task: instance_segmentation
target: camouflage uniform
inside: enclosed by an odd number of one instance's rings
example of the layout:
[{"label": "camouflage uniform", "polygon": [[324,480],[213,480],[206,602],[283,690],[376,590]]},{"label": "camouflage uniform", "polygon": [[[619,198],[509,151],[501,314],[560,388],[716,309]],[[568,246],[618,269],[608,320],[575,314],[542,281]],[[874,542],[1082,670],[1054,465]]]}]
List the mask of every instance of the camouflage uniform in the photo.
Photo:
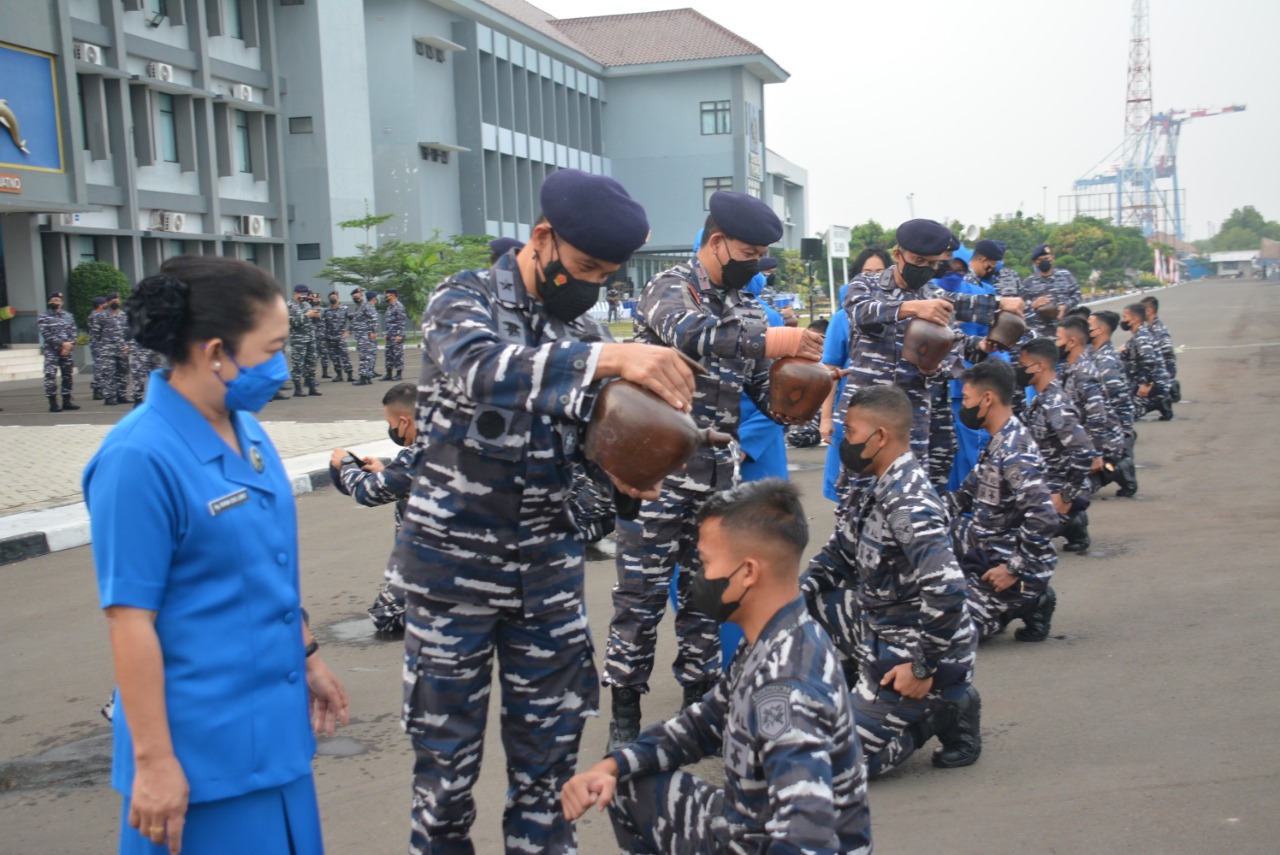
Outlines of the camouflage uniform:
[{"label": "camouflage uniform", "polygon": [[580,433],[599,392],[592,380],[601,346],[581,339],[608,340],[608,332],[585,316],[568,325],[550,315],[526,292],[513,254],[507,254],[491,270],[467,271],[444,281],[434,293],[423,319],[424,348],[416,419],[420,443],[426,448],[388,566],[389,582],[406,593],[404,724],[416,752],[411,851],[470,851],[469,830],[476,814],[471,790],[479,770],[495,653],[502,690],[502,732],[509,786],[503,825],[507,850],[560,853],[576,848],[576,834],[560,809],[559,790],[574,772],[584,717],[597,714],[599,688],[583,600],[583,542],[569,509],[573,464],[580,460]]},{"label": "camouflage uniform", "polygon": [[1094,447],[1107,460],[1117,460],[1124,456],[1125,450],[1124,437],[1118,417],[1108,405],[1101,379],[1093,363],[1085,354],[1074,363],[1061,362],[1058,366],[1058,380],[1066,396],[1074,405],[1078,414],[1083,418],[1083,426]]},{"label": "camouflage uniform", "polygon": [[137,403],[143,402],[145,398],[145,393],[151,372],[165,364],[165,360],[163,356],[134,342],[130,348],[129,361],[133,400]]},{"label": "camouflage uniform", "polygon": [[[944,496],[951,515],[954,550],[967,579],[969,610],[982,640],[1001,631],[1009,621],[1029,606],[1033,606],[1047,589],[1058,558],[1051,541],[1060,526],[1043,475],[1044,463],[1032,436],[1018,419],[1012,416],[981,452],[976,465],[957,490]],[[1002,563],[1018,580],[1001,594],[981,578],[986,571]]]},{"label": "camouflage uniform", "polygon": [[[628,852],[760,853],[767,851],[822,853],[871,853],[871,828],[866,796],[866,778],[849,698],[830,639],[805,611],[803,598],[796,598],[772,617],[753,645],[743,644],[729,669],[709,693],[672,719],[645,729],[639,740],[610,754],[619,766],[619,785],[609,809],[621,850]],[[723,745],[725,785],[722,789],[679,769],[715,752]]]},{"label": "camouflage uniform", "polygon": [[[613,589],[614,608],[605,660],[604,684],[647,692],[655,655],[657,629],[666,607],[673,570],[678,563],[676,631],[679,649],[673,668],[677,682],[688,687],[718,679],[720,651],[719,626],[687,603],[689,584],[698,567],[696,513],[715,491],[728,489],[737,481],[736,457],[729,448],[703,448],[688,462],[686,470],[666,477],[659,499],[643,502],[636,520],[617,520],[617,583]],[[772,361],[763,357],[767,318],[756,298],[743,291],[714,287],[695,258],[656,275],[643,289],[634,311],[635,341],[673,347],[702,364],[709,373],[697,376],[691,414],[699,429],[711,427],[737,436],[741,397],[745,390],[764,412],[768,410],[768,371]]]},{"label": "camouflage uniform", "polygon": [[128,326],[127,312],[121,311],[108,311],[102,325],[102,336],[99,347],[102,358],[103,373],[100,379],[100,387],[106,402],[126,402],[130,376]]},{"label": "camouflage uniform", "polygon": [[1008,266],[1003,266],[996,272],[995,287],[1000,297],[1017,297],[1021,296],[1022,280],[1016,270]]},{"label": "camouflage uniform", "polygon": [[586,543],[596,543],[615,530],[616,512],[612,483],[600,468],[588,462],[575,467],[571,491],[571,507],[572,513]]},{"label": "camouflage uniform", "polygon": [[[415,444],[402,449],[391,463],[376,473],[366,471],[355,465],[344,466],[333,480],[339,491],[355,499],[357,503],[369,507],[395,502],[395,530],[400,531],[413,482],[413,475],[421,455],[421,447]],[[403,592],[393,587],[389,579],[385,579],[368,611],[376,631],[389,633],[403,630],[405,603]]]},{"label": "camouflage uniform", "polygon": [[328,351],[330,359],[333,365],[335,378],[339,380],[344,372],[349,378],[353,372],[346,340],[343,336],[348,333],[349,324],[348,309],[340,303],[325,308],[322,313],[322,337],[320,341],[323,348]]},{"label": "camouflage uniform", "polygon": [[[1140,418],[1147,413],[1158,408],[1158,404],[1168,394],[1171,381],[1157,341],[1146,324],[1133,331],[1129,340],[1120,352],[1134,401],[1136,418]],[[1152,387],[1146,398],[1138,397],[1137,390],[1145,384]]]},{"label": "camouflage uniform", "polygon": [[[811,608],[825,624],[821,606],[823,594],[842,587],[856,591],[859,678],[853,696],[856,722],[871,778],[902,763],[930,736],[927,723],[944,702],[962,696],[971,680],[978,637],[966,605],[966,582],[953,554],[946,511],[924,472],[910,453],[904,453],[868,488],[847,493],[836,510],[836,529],[824,549],[812,560],[803,583]],[[936,670],[932,689],[922,700],[908,699],[880,683],[886,670],[909,661]],[[840,633],[841,627],[827,624],[828,633]]]},{"label": "camouflage uniform", "polygon": [[305,314],[313,309],[307,301],[292,300],[289,304],[289,344],[291,356],[291,378],[294,383],[309,387],[315,386],[316,378],[316,343],[315,326]]},{"label": "camouflage uniform", "polygon": [[37,318],[37,329],[42,341],[41,349],[43,358],[44,378],[44,391],[47,398],[59,394],[57,375],[61,370],[61,395],[71,396],[73,385],[73,354],[69,352],[64,356],[61,349],[65,343],[74,343],[78,334],[74,316],[63,309],[48,311]]},{"label": "camouflage uniform", "polygon": [[1090,468],[1093,460],[1098,454],[1080,422],[1079,415],[1063,391],[1059,380],[1055,379],[1026,406],[1026,425],[1035,440],[1045,464],[1046,481],[1051,494],[1060,494],[1063,500],[1078,509],[1087,508],[1092,491]]},{"label": "camouflage uniform", "polygon": [[378,318],[375,304],[367,299],[354,306],[350,320],[350,331],[356,342],[359,365],[359,379],[371,379],[376,375],[377,347],[376,334],[378,327]]},{"label": "camouflage uniform", "polygon": [[388,303],[384,316],[385,332],[385,363],[386,375],[394,379],[400,379],[404,366],[404,338],[407,327],[407,312],[402,302],[398,301]]},{"label": "camouflage uniform", "polygon": [[1057,320],[1043,320],[1031,306],[1034,301],[1043,296],[1049,296],[1056,306],[1063,307],[1068,311],[1080,303],[1082,298],[1079,284],[1073,275],[1065,269],[1054,267],[1047,276],[1036,270],[1023,281],[1018,295],[1026,302],[1026,319],[1029,337],[1054,337]]},{"label": "camouflage uniform", "polygon": [[899,288],[894,277],[894,267],[875,274],[861,274],[849,283],[844,309],[850,320],[850,370],[835,411],[836,419],[842,419],[851,398],[860,389],[876,384],[896,385],[906,393],[912,404],[913,418],[910,446],[918,461],[930,462],[930,435],[938,435],[944,454],[947,447],[953,447],[954,435],[947,432],[952,420],[949,403],[935,401],[932,388],[946,383],[959,369],[962,356],[976,362],[984,357],[977,349],[978,337],[960,338],[955,348],[935,374],[927,376],[903,358],[903,339],[908,320],[898,321],[901,304],[915,300],[946,299],[955,306],[954,322],[972,322],[991,325],[1000,299],[996,294],[964,294],[949,292],[929,283],[915,291]]},{"label": "camouflage uniform", "polygon": [[1123,437],[1124,453],[1120,459],[1108,461],[1114,465],[1126,467],[1124,474],[1133,490],[1137,487],[1134,459],[1136,439],[1134,401],[1120,356],[1109,340],[1100,347],[1090,349],[1086,355],[1102,382],[1102,386],[1108,405],[1116,417]]},{"label": "camouflage uniform", "polygon": [[1171,381],[1175,379],[1177,375],[1176,354],[1170,332],[1161,319],[1157,318],[1146,324],[1153,337],[1165,364],[1166,371]]},{"label": "camouflage uniform", "polygon": [[318,361],[321,369],[321,376],[325,378],[329,377],[330,352],[324,337],[324,309],[317,301],[310,301],[310,308],[318,312],[318,317],[311,319]]},{"label": "camouflage uniform", "polygon": [[100,353],[104,322],[107,309],[104,305],[93,310],[88,316],[86,321],[91,357],[94,368],[91,383],[91,388],[95,401],[103,398],[101,380],[102,366]]}]

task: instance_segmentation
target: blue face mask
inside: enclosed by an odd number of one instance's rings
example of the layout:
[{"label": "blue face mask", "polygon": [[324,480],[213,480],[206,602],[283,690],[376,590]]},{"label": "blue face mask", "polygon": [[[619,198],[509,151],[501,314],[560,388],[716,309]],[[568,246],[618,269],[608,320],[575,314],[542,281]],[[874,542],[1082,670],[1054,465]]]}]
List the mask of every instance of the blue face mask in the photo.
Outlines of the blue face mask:
[{"label": "blue face mask", "polygon": [[226,388],[225,403],[230,411],[246,411],[257,413],[271,399],[290,376],[289,368],[283,352],[277,352],[274,356],[260,364],[247,368],[241,366],[233,357],[229,357],[239,370],[238,376],[230,381],[223,381]]}]

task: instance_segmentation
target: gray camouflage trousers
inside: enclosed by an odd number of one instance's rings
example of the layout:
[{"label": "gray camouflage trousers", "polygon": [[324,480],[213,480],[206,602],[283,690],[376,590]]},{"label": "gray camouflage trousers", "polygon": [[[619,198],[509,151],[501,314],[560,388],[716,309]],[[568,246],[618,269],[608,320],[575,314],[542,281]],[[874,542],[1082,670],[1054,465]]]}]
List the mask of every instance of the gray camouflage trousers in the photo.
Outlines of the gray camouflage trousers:
[{"label": "gray camouflage trousers", "polygon": [[58,395],[57,373],[61,370],[61,395],[71,395],[73,386],[73,356],[69,354],[62,356],[60,346],[41,345],[43,364],[44,393],[46,397]]},{"label": "gray camouflage trousers", "polygon": [[667,605],[672,575],[678,563],[676,630],[678,653],[672,668],[677,682],[685,686],[720,678],[720,626],[688,604],[688,596],[692,578],[700,566],[697,554],[697,512],[713,493],[666,488],[658,500],[644,502],[636,521],[617,520],[617,583],[613,589],[614,616],[611,621],[605,660],[604,684],[631,688],[645,694],[654,663],[657,631]]},{"label": "gray camouflage trousers", "polygon": [[321,339],[320,343],[323,350],[329,354],[329,359],[332,363],[335,375],[340,377],[343,373],[352,374],[352,366],[346,340],[338,335],[337,337]]},{"label": "gray camouflage trousers", "polygon": [[316,379],[317,343],[315,338],[300,339],[291,337],[290,342],[291,366],[291,380],[307,385],[314,385]]},{"label": "gray camouflage trousers", "polygon": [[477,811],[471,791],[480,771],[494,657],[498,659],[501,693],[501,736],[506,755],[508,793],[502,822],[506,852],[576,853],[576,832],[561,812],[560,789],[575,772],[584,717],[598,714],[599,687],[585,611],[581,606],[527,617],[520,611],[450,603],[406,591],[403,722],[415,752],[410,853],[473,853],[469,832]]},{"label": "gray camouflage trousers", "polygon": [[377,372],[376,366],[377,356],[377,341],[369,339],[367,332],[357,335],[357,350],[359,361],[359,378],[373,379]]},{"label": "gray camouflage trousers", "polygon": [[979,640],[984,640],[1000,632],[1024,609],[1035,604],[1048,585],[1037,581],[1019,582],[1002,592],[998,592],[976,572],[979,565],[987,565],[981,572],[1000,562],[978,557],[985,556],[975,534],[971,517],[961,516],[955,522],[953,530],[953,546],[966,577],[968,609],[978,633]]},{"label": "gray camouflage trousers", "polygon": [[105,400],[123,402],[127,399],[130,375],[129,354],[125,351],[125,347],[119,344],[104,343],[99,346],[99,353],[101,357],[101,364],[95,363],[95,375],[100,369],[99,388]]},{"label": "gray camouflage trousers", "polygon": [[697,776],[678,770],[647,776],[638,776],[619,783],[608,811],[621,852],[666,855],[673,853],[717,853],[724,851],[728,833],[727,821],[723,815],[724,791]]},{"label": "gray camouflage trousers", "polygon": [[907,698],[887,686],[880,686],[878,678],[868,668],[863,667],[857,684],[851,693],[857,730],[867,767],[868,778],[872,778],[901,764],[918,749],[915,725],[928,720],[945,701],[933,692],[921,699]]},{"label": "gray camouflage trousers", "polygon": [[151,350],[136,345],[131,350],[130,357],[130,369],[132,392],[134,401],[141,402],[145,399],[145,393],[150,372],[164,365],[164,357]]}]

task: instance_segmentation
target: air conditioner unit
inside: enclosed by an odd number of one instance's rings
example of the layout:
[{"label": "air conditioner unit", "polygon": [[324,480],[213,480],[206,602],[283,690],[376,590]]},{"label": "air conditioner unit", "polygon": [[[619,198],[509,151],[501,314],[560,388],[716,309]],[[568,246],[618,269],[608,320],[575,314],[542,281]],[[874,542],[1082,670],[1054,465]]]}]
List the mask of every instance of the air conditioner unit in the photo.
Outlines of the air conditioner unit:
[{"label": "air conditioner unit", "polygon": [[239,218],[239,232],[242,235],[255,236],[265,236],[265,217],[258,215],[244,215]]},{"label": "air conditioner unit", "polygon": [[232,94],[234,98],[245,101],[253,101],[253,89],[250,85],[244,84],[234,84],[232,87]]},{"label": "air conditioner unit", "polygon": [[176,212],[157,211],[153,213],[152,220],[153,229],[160,231],[178,232],[183,230],[185,223],[184,213]]},{"label": "air conditioner unit", "polygon": [[103,65],[102,49],[96,45],[84,42],[74,42],[74,54],[76,59],[92,64]]},{"label": "air conditioner unit", "polygon": [[62,226],[71,226],[76,224],[77,215],[72,213],[60,213],[52,215],[52,220],[55,225]]},{"label": "air conditioner unit", "polygon": [[152,61],[148,65],[148,76],[164,82],[172,82],[173,78],[173,69],[170,64]]}]

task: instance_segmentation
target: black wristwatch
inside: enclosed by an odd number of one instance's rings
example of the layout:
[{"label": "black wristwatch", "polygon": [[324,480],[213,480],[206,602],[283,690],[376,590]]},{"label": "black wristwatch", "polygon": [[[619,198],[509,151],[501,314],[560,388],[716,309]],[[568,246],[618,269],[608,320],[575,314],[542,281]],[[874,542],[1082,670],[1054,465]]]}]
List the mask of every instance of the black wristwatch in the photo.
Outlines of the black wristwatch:
[{"label": "black wristwatch", "polygon": [[314,639],[305,647],[305,658],[309,658],[316,653],[319,647],[318,641]]},{"label": "black wristwatch", "polygon": [[931,669],[923,661],[912,661],[912,673],[915,678],[919,680],[924,680],[930,678],[934,675],[936,669]]}]

